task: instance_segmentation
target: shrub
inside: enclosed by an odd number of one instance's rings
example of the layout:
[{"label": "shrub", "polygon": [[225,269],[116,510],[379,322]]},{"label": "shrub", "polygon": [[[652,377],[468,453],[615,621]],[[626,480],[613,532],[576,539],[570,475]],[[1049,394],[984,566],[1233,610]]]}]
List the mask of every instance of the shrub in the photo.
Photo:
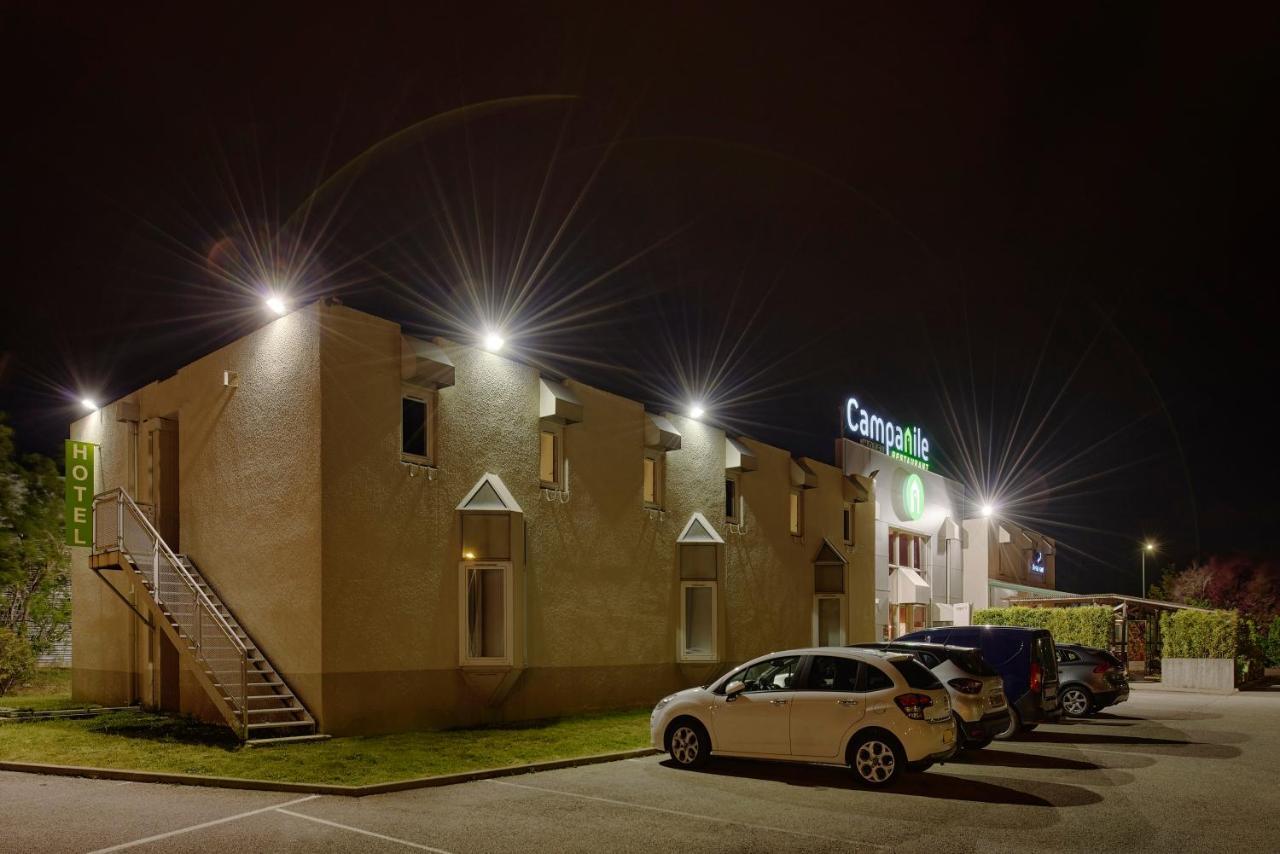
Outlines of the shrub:
[{"label": "shrub", "polygon": [[1111,609],[1105,606],[1081,606],[1049,608],[1037,608],[1022,606],[982,609],[973,614],[973,623],[979,625],[999,625],[1049,629],[1056,643],[1072,643],[1106,649],[1109,643],[1113,618]]},{"label": "shrub", "polygon": [[1240,645],[1242,628],[1239,616],[1235,611],[1203,611],[1185,610],[1161,614],[1160,625],[1163,642],[1162,657],[1167,658],[1235,658]]},{"label": "shrub", "polygon": [[28,679],[34,670],[35,656],[26,641],[8,628],[0,627],[0,696],[21,685]]},{"label": "shrub", "polygon": [[1273,620],[1268,630],[1265,645],[1265,650],[1266,664],[1269,666],[1280,666],[1280,616],[1276,616]]}]

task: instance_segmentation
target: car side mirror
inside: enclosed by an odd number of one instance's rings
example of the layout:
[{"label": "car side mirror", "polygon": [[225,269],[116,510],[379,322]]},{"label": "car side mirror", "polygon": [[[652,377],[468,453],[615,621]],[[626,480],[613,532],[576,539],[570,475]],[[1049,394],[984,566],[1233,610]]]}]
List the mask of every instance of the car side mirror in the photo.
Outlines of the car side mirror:
[{"label": "car side mirror", "polygon": [[744,691],[746,687],[744,682],[736,679],[728,684],[725,691],[727,700],[731,700]]}]

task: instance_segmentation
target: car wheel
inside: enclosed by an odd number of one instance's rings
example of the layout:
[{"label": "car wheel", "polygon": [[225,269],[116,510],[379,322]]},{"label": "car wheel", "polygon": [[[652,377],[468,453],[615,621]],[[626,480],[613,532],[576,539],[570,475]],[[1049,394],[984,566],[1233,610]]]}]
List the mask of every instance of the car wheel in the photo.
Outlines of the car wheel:
[{"label": "car wheel", "polygon": [[679,721],[669,729],[667,737],[667,751],[678,766],[685,768],[697,768],[705,764],[710,756],[710,740],[704,728],[692,719]]},{"label": "car wheel", "polygon": [[1081,686],[1070,686],[1062,692],[1061,702],[1064,713],[1069,717],[1078,718],[1085,717],[1092,713],[1094,701],[1092,696],[1088,689]]},{"label": "car wheel", "polygon": [[968,747],[969,743],[965,736],[964,731],[959,718],[953,715],[954,735],[954,741],[957,753],[962,750]]},{"label": "car wheel", "polygon": [[1005,730],[995,735],[995,738],[1001,740],[1008,740],[1014,738],[1021,728],[1021,721],[1016,709],[1010,708],[1009,722]]},{"label": "car wheel", "polygon": [[865,785],[875,787],[886,786],[895,779],[906,762],[900,747],[892,737],[882,733],[873,732],[859,738],[851,752],[851,765],[859,781]]}]

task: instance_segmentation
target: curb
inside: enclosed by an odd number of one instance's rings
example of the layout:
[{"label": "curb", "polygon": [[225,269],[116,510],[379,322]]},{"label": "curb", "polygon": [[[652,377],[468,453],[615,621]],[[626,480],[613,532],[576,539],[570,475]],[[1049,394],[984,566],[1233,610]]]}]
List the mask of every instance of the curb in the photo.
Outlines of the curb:
[{"label": "curb", "polygon": [[1228,696],[1239,693],[1239,688],[1234,688],[1230,690],[1210,689],[1203,689],[1167,686],[1157,682],[1130,682],[1130,691],[1145,691],[1187,693],[1216,696]]},{"label": "curb", "polygon": [[442,775],[358,786],[300,783],[171,773],[6,761],[0,761],[0,771],[148,783],[153,783],[292,793],[361,797],[409,790],[453,785],[462,783],[574,767],[605,763],[653,755],[660,752],[652,748],[634,750]]}]

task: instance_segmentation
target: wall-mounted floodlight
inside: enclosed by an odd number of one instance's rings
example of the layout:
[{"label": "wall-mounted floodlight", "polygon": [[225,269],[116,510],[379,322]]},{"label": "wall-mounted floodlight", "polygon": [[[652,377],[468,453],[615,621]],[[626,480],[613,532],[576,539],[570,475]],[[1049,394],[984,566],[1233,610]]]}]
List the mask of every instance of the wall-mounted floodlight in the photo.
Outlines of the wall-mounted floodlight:
[{"label": "wall-mounted floodlight", "polygon": [[500,334],[492,330],[488,330],[485,334],[482,341],[483,347],[490,352],[499,352],[505,344],[505,340]]},{"label": "wall-mounted floodlight", "polygon": [[699,419],[703,417],[705,413],[704,407],[698,402],[691,403],[689,410],[689,416],[695,419]]},{"label": "wall-mounted floodlight", "polygon": [[287,311],[287,307],[284,301],[280,297],[272,296],[265,301],[267,307],[278,316],[283,316]]},{"label": "wall-mounted floodlight", "polygon": [[99,410],[98,404],[93,400],[87,397],[80,400],[81,405],[88,412],[94,412]]},{"label": "wall-mounted floodlight", "polygon": [[1148,552],[1153,552],[1155,548],[1155,544],[1151,541],[1145,542],[1145,550]]},{"label": "wall-mounted floodlight", "polygon": [[981,509],[982,517],[990,517],[995,513],[995,508],[990,504],[984,504]]}]

